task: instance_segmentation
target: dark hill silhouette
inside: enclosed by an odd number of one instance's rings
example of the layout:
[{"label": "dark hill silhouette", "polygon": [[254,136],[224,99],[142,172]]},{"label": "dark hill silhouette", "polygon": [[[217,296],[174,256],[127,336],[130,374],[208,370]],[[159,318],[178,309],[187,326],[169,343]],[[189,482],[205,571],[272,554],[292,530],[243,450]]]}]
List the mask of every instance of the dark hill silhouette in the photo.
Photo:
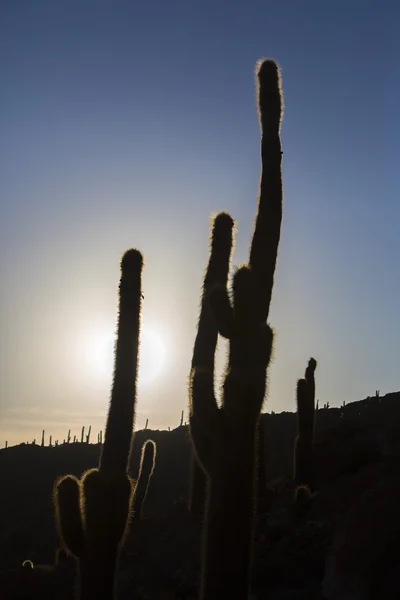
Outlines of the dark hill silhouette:
[{"label": "dark hill silhouette", "polygon": [[[265,432],[265,459],[269,494],[260,510],[256,531],[256,558],[254,566],[254,588],[275,587],[307,589],[312,581],[317,589],[322,584],[327,552],[341,551],[340,530],[349,527],[344,515],[360,501],[367,508],[377,502],[380,513],[374,516],[384,521],[387,513],[391,515],[390,531],[396,530],[397,522],[393,523],[393,513],[378,497],[363,499],[365,489],[387,490],[400,489],[400,476],[397,472],[400,453],[400,392],[352,403],[340,408],[318,409],[316,419],[317,454],[323,464],[321,482],[305,520],[298,523],[294,521],[290,509],[293,492],[293,449],[297,429],[295,413],[266,414],[262,415]],[[145,518],[130,535],[121,562],[119,598],[130,597],[127,590],[132,590],[132,576],[138,582],[134,585],[156,586],[156,580],[163,589],[195,589],[198,572],[198,551],[201,533],[201,519],[188,514],[187,507],[191,454],[187,427],[183,426],[169,432],[148,430],[136,432],[131,457],[131,474],[137,478],[141,449],[145,440],[153,439],[157,446],[157,461],[143,511]],[[30,559],[35,564],[53,564],[55,551],[59,544],[54,523],[52,504],[53,483],[61,474],[70,473],[78,476],[99,462],[100,444],[73,443],[50,447],[23,444],[0,450],[0,478],[3,484],[0,499],[0,580],[5,590],[19,581],[23,560]],[[380,567],[389,579],[394,568],[400,566],[390,555]],[[43,578],[49,582],[50,574],[35,572],[36,579],[43,586]],[[131,556],[135,556],[135,571],[129,565]],[[331,558],[330,569],[338,569],[335,559]],[[387,540],[382,540],[383,551],[387,552]],[[385,523],[381,523],[378,531],[385,531]],[[61,597],[53,590],[51,597]],[[19,596],[5,595],[5,600]],[[25,572],[24,579],[34,576]]]}]

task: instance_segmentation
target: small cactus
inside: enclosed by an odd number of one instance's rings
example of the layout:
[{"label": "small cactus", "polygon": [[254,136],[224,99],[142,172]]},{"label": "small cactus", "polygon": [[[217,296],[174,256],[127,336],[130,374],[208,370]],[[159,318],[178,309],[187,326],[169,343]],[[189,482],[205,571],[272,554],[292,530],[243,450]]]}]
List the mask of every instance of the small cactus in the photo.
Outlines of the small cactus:
[{"label": "small cactus", "polygon": [[45,443],[44,438],[45,434],[45,430],[43,430],[42,433],[42,437],[41,446],[44,447]]},{"label": "small cactus", "polygon": [[81,432],[81,443],[85,442],[84,441],[84,436],[85,426],[83,426]]},{"label": "small cactus", "polygon": [[313,486],[313,463],[314,441],[315,419],[315,371],[317,364],[315,359],[311,357],[305,372],[305,377],[297,382],[297,404],[298,426],[298,435],[295,441],[294,472],[294,480],[297,485]]},{"label": "small cactus", "polygon": [[86,436],[86,443],[89,444],[91,432],[91,424],[89,427],[88,434]]},{"label": "small cactus", "polygon": [[145,425],[144,430],[147,430],[148,426],[148,419],[146,419],[146,421]]},{"label": "small cactus", "polygon": [[70,443],[71,435],[71,431],[69,428],[68,432],[67,441],[68,445]]}]

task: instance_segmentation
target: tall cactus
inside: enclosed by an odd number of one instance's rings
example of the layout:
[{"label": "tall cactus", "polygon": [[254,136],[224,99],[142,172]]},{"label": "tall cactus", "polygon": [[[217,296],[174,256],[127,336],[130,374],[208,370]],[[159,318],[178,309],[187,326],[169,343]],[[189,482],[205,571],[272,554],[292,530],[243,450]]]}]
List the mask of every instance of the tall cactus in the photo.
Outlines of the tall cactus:
[{"label": "tall cactus", "polygon": [[121,260],[121,277],[119,289],[119,306],[118,331],[115,354],[114,377],[104,440],[98,468],[87,471],[80,480],[69,474],[56,482],[55,495],[56,522],[63,544],[79,561],[79,597],[83,600],[111,600],[115,593],[115,575],[119,553],[129,525],[134,486],[127,473],[130,457],[135,415],[141,300],[141,276],[143,261],[139,250],[128,250]]},{"label": "tall cactus", "polygon": [[315,358],[310,358],[308,365],[305,372],[305,377],[297,381],[297,393],[298,435],[295,441],[294,472],[294,480],[297,486],[304,485],[311,487],[314,485],[313,466],[313,454],[314,440],[315,418],[315,371],[317,364]]},{"label": "tall cactus", "polygon": [[68,445],[70,443],[71,435],[71,431],[69,428],[68,432],[67,441]]},{"label": "tall cactus", "polygon": [[[216,276],[212,281],[206,276],[203,289],[203,298],[190,375],[190,429],[197,460],[208,476],[209,484],[205,519],[201,595],[201,600],[214,600],[222,598],[247,599],[249,591],[255,485],[257,427],[266,390],[266,373],[272,350],[273,334],[266,322],[269,312],[282,218],[282,195],[280,127],[282,116],[282,95],[279,68],[273,60],[265,60],[257,65],[259,110],[262,135],[261,149],[262,169],[258,207],[248,266],[241,266],[233,276],[232,305],[226,287],[229,259],[232,246],[232,219],[223,214],[224,235],[216,235],[219,216],[215,219],[209,264],[219,265],[213,272]],[[217,327],[220,334],[230,339],[229,356],[223,390],[222,405],[219,409],[214,394],[214,357],[217,338]]]},{"label": "tall cactus", "polygon": [[140,466],[138,478],[136,486],[134,506],[134,518],[139,520],[142,519],[143,513],[143,507],[148,491],[151,478],[155,467],[156,451],[156,445],[153,440],[149,439],[142,445]]}]

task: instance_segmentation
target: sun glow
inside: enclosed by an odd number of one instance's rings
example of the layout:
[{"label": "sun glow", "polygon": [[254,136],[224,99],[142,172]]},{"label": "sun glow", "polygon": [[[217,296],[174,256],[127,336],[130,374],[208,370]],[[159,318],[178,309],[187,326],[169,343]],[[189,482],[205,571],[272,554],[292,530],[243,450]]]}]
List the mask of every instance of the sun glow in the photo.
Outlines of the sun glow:
[{"label": "sun glow", "polygon": [[[141,328],[139,356],[139,386],[149,384],[156,380],[162,372],[164,368],[166,360],[166,348],[162,337],[152,329],[145,326]],[[91,342],[87,349],[87,360],[96,376],[107,379],[111,382],[113,374],[114,362],[114,354],[115,334],[108,332],[91,336]]]}]

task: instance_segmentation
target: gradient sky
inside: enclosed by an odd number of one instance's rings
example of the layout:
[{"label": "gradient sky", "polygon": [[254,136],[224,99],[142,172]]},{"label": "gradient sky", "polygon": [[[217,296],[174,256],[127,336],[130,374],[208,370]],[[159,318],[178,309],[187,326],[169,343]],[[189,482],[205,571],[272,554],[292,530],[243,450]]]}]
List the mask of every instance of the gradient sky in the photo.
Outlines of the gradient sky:
[{"label": "gradient sky", "polygon": [[[154,382],[139,385],[137,427],[177,427],[182,409],[187,413],[187,382],[198,311],[202,276],[208,255],[209,215],[224,208],[236,219],[238,230],[233,264],[246,261],[254,219],[260,167],[258,122],[255,101],[254,66],[259,57],[274,57],[282,67],[285,107],[283,130],[284,217],[270,321],[276,332],[274,360],[269,372],[268,411],[295,410],[295,385],[311,355],[318,359],[317,399],[332,406],[400,388],[399,347],[400,334],[399,201],[400,5],[394,1],[220,1],[2,0],[0,8],[0,51],[2,90],[0,98],[0,446],[40,438],[42,427],[56,439],[92,423],[93,437],[104,424],[111,383],[91,358],[114,328],[120,256],[129,247],[138,247],[145,255],[143,325],[159,333],[168,349],[164,369]],[[224,344],[218,354],[219,368],[224,367]]]}]

